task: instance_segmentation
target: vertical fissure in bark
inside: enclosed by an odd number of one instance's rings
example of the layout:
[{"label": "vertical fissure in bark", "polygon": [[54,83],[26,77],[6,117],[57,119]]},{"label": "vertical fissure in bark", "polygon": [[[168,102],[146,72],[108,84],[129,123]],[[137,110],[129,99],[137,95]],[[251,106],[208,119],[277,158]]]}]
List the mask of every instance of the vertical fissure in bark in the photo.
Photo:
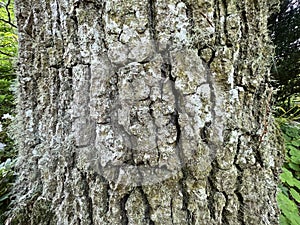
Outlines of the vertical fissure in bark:
[{"label": "vertical fissure in bark", "polygon": [[69,107],[70,109],[70,104],[73,100],[73,94],[74,96],[73,87],[73,72],[72,68],[68,68],[64,67],[64,72],[62,75],[63,77],[66,73],[66,78],[63,82],[64,86],[62,89],[62,93],[67,92],[69,93],[69,97],[67,99],[63,99],[62,115],[62,119],[68,121],[68,123],[64,123],[64,130],[65,134],[66,134],[71,131],[71,126],[72,128],[71,121],[71,116],[68,112]]},{"label": "vertical fissure in bark", "polygon": [[105,182],[105,186],[104,199],[106,199],[105,203],[104,201],[105,209],[103,213],[103,215],[107,213],[109,211],[110,203],[109,205],[110,199],[110,186],[107,180],[102,176],[101,177],[104,182]]},{"label": "vertical fissure in bark", "polygon": [[204,126],[205,127],[201,128],[200,133],[201,140],[206,144],[208,145],[209,143],[209,134],[208,132],[210,131],[208,131],[210,127],[211,123],[212,122],[205,122]]},{"label": "vertical fissure in bark", "polygon": [[248,23],[247,14],[245,9],[244,7],[246,6],[244,6],[241,11],[241,17],[244,24],[244,31],[243,36],[245,37],[247,36],[249,32],[249,28]]},{"label": "vertical fissure in bark", "polygon": [[230,39],[229,38],[227,27],[227,21],[228,11],[228,7],[227,0],[222,0],[222,6],[224,10],[224,18],[223,27],[225,38],[226,39],[225,42],[226,46],[229,47],[233,47],[233,44],[232,44]]},{"label": "vertical fissure in bark", "polygon": [[78,35],[79,22],[76,14],[76,10],[79,6],[78,4],[74,4],[74,7],[71,15],[70,16],[70,17],[74,23],[73,26],[74,24],[74,32],[75,30],[74,34],[70,34],[70,36],[71,36],[73,40],[71,41],[74,41],[74,45],[77,45],[78,47],[78,38],[77,33]]},{"label": "vertical fissure in bark", "polygon": [[264,166],[264,164],[260,150],[260,144],[255,151],[255,158],[257,162],[258,162],[262,169]]},{"label": "vertical fissure in bark", "polygon": [[83,183],[84,192],[84,196],[86,197],[87,204],[87,208],[88,216],[90,221],[90,225],[91,225],[95,224],[93,222],[93,205],[92,198],[90,196],[89,186],[89,182],[87,176],[85,172],[80,172]]},{"label": "vertical fissure in bark", "polygon": [[[206,82],[208,83],[210,90],[210,97],[211,109],[210,107],[211,115],[212,117],[210,126],[212,127],[210,138],[208,138],[206,142],[207,142],[208,146],[209,146],[211,159],[213,159],[215,156],[215,151],[221,147],[219,142],[218,137],[219,133],[217,129],[218,125],[218,121],[216,121],[216,100],[217,100],[215,87],[214,84],[214,78],[212,73],[209,67],[206,63],[203,62],[203,65],[206,69]],[[213,61],[214,59],[212,58],[211,60]],[[212,141],[211,139],[212,137]]]},{"label": "vertical fissure in bark", "polygon": [[76,164],[76,152],[75,151],[71,153],[70,162],[68,165],[69,165],[69,168],[70,170],[74,168]]},{"label": "vertical fissure in bark", "polygon": [[53,75],[53,83],[51,86],[53,87],[53,91],[51,94],[52,99],[53,97],[53,101],[51,105],[53,111],[52,112],[52,118],[54,118],[53,125],[52,123],[52,128],[51,128],[53,132],[55,132],[57,127],[58,121],[58,112],[60,107],[59,102],[59,98],[61,85],[60,82],[61,82],[59,76],[59,69],[52,69],[54,70]]},{"label": "vertical fissure in bark", "polygon": [[63,173],[62,173],[60,177],[61,177],[61,180],[58,182],[61,182],[62,186],[61,187],[61,191],[59,195],[60,197],[58,202],[60,205],[63,201],[65,197],[64,191],[65,191],[66,182],[65,182],[67,178],[66,175],[68,172],[68,171],[67,167],[64,167]]},{"label": "vertical fissure in bark", "polygon": [[148,200],[148,197],[144,191],[142,186],[140,186],[136,188],[139,190],[139,191],[142,197],[142,201],[143,201],[145,207],[144,218],[146,222],[150,225],[155,225],[154,221],[151,220],[151,215],[152,209],[150,204]]},{"label": "vertical fissure in bark", "polygon": [[236,184],[236,188],[234,192],[236,194],[239,204],[239,206],[237,218],[241,225],[245,225],[244,216],[244,211],[243,209],[244,201],[242,193],[240,192],[241,190],[242,182],[243,170],[239,165],[237,161],[238,160],[238,156],[240,153],[241,139],[242,135],[241,134],[238,138],[237,150],[234,161],[234,165],[236,166],[238,174],[237,177]]},{"label": "vertical fissure in bark", "polygon": [[221,44],[221,37],[220,33],[221,35],[220,24],[220,9],[219,0],[214,0],[214,16],[213,14],[214,19],[215,35],[215,41],[214,41],[216,46],[220,46]]},{"label": "vertical fissure in bark", "polygon": [[168,68],[166,76],[171,81],[171,87],[173,95],[175,99],[175,107],[173,115],[173,121],[176,128],[176,153],[179,159],[181,166],[181,170],[183,175],[181,179],[179,180],[179,184],[183,197],[183,202],[182,209],[187,212],[186,213],[187,219],[186,217],[187,225],[191,225],[191,214],[189,208],[188,210],[189,200],[189,195],[186,186],[186,180],[188,176],[188,170],[186,167],[186,163],[184,159],[184,154],[182,150],[181,141],[181,127],[179,122],[180,106],[181,105],[180,100],[180,94],[178,90],[177,90],[175,86],[176,79],[177,78],[172,76],[172,69],[170,52],[168,50],[167,53],[163,56],[165,68]]},{"label": "vertical fissure in bark", "polygon": [[[115,113],[115,115],[110,117],[110,122],[114,127],[115,130],[117,130],[123,134],[122,138],[127,144],[128,145],[124,146],[124,151],[128,157],[125,158],[123,162],[125,164],[136,166],[135,168],[137,169],[139,175],[139,179],[136,180],[136,185],[140,185],[141,181],[142,183],[142,178],[141,173],[139,168],[135,162],[135,157],[134,146],[138,146],[137,145],[133,136],[129,134],[124,125],[120,124],[117,118],[120,118],[119,114],[119,110],[122,107],[119,101],[118,104],[114,106],[111,110],[111,113]],[[116,169],[112,179],[114,180],[118,180],[122,167],[121,165],[115,167]],[[118,88],[116,91],[117,95],[113,95],[111,92],[110,95],[111,99],[116,100],[117,100],[116,96],[120,95],[119,94]],[[117,80],[119,80],[118,78],[118,74],[116,74]],[[126,199],[125,197],[127,196],[123,197]]]},{"label": "vertical fissure in bark", "polygon": [[[244,77],[240,76],[239,75],[239,71],[241,71],[242,66],[240,61],[235,61],[233,65],[234,66],[233,75],[234,81],[234,85],[237,86],[242,87],[244,91],[247,91],[247,86],[243,84],[242,79]],[[242,47],[240,47],[238,51],[237,58],[242,59]]]},{"label": "vertical fissure in bark", "polygon": [[62,24],[61,20],[60,16],[61,18],[61,14],[60,10],[61,12],[60,6],[58,1],[56,0],[56,4],[57,16],[56,21],[58,25],[59,32],[61,36],[60,38],[61,38],[62,43],[61,48],[62,46],[62,51],[63,55],[65,53],[64,44],[64,38],[62,32]]},{"label": "vertical fissure in bark", "polygon": [[[73,73],[73,68],[72,67],[68,67],[67,70],[68,70],[68,74],[72,81]],[[72,86],[70,87],[72,90],[73,84],[69,84]]]},{"label": "vertical fissure in bark", "polygon": [[148,0],[148,17],[149,25],[150,36],[154,42],[155,49],[157,50],[158,46],[157,39],[156,22],[156,0]]},{"label": "vertical fissure in bark", "polygon": [[[28,17],[27,18],[23,27],[23,31],[22,29],[21,32],[24,31],[25,31],[26,34],[32,39],[33,39],[34,28],[33,25],[34,17],[34,13],[31,11],[33,10],[31,10]],[[34,54],[31,55],[34,57]]]},{"label": "vertical fissure in bark", "polygon": [[125,194],[121,199],[120,202],[120,209],[121,221],[121,225],[128,225],[129,222],[126,208],[126,203],[130,195],[130,193]]},{"label": "vertical fissure in bark", "polygon": [[[216,115],[215,109],[216,107],[216,97],[214,83],[213,78],[213,74],[212,74],[210,69],[207,64],[203,63],[203,64],[206,69],[206,80],[209,86],[210,90],[210,101],[212,105],[211,109],[212,121],[213,125],[215,123]],[[214,60],[213,58],[212,61]]]},{"label": "vertical fissure in bark", "polygon": [[[92,119],[88,119],[90,120],[87,122],[91,123],[89,124],[91,127],[91,135],[88,145],[95,150],[95,145],[97,133],[96,135],[96,121]],[[86,65],[88,66],[87,70],[88,76],[88,93],[91,93],[92,79],[92,73],[91,66],[90,64]],[[92,95],[88,94],[87,101],[87,108],[88,118],[91,118],[91,107],[89,107],[91,104],[91,96]]]},{"label": "vertical fissure in bark", "polygon": [[[106,1],[104,1],[100,4],[102,4],[102,8],[100,7],[99,6],[100,14],[100,18],[99,16],[100,20],[98,22],[99,26],[100,26],[102,31],[104,31],[100,34],[102,35],[102,40],[103,46],[106,51],[108,50],[108,45],[106,41],[105,23],[105,19],[104,18],[105,14],[104,14],[106,6]],[[108,59],[110,62],[109,58]]]},{"label": "vertical fissure in bark", "polygon": [[241,187],[240,182],[242,182],[242,177],[241,173],[243,172],[239,171],[238,172],[237,182],[236,186],[237,184],[237,188],[235,192],[235,193],[238,199],[239,203],[238,215],[237,218],[241,225],[245,225],[246,224],[244,220],[244,208],[243,210],[244,201],[243,197],[239,190]]},{"label": "vertical fissure in bark", "polygon": [[90,224],[93,225],[94,224],[93,221],[94,217],[93,219],[93,202],[91,197],[89,195],[87,201],[88,199],[88,211],[91,222]]},{"label": "vertical fissure in bark", "polygon": [[[235,71],[242,71],[244,66],[246,66],[243,64],[247,64],[247,60],[246,58],[248,54],[249,41],[248,33],[249,35],[249,29],[247,16],[246,9],[246,3],[238,1],[236,3],[237,12],[239,13],[240,17],[240,21],[241,39],[242,43],[240,46],[238,54],[238,58],[240,59],[235,65],[234,76],[236,86],[237,85],[243,87],[245,91],[252,91],[246,86],[248,85],[243,84],[243,77]],[[247,71],[251,73],[251,70]]]},{"label": "vertical fissure in bark", "polygon": [[[154,101],[150,101],[149,108],[149,113],[151,117],[152,123],[155,128],[155,148],[157,151],[157,162],[159,162],[161,155],[160,150],[159,152],[158,141],[158,136],[159,128],[156,123],[155,121],[155,117],[153,113],[153,108],[152,108],[154,103],[156,102]],[[161,96],[162,94],[162,87],[160,88],[161,90]],[[161,82],[161,85],[163,85],[163,82]]]},{"label": "vertical fissure in bark", "polygon": [[[32,122],[33,120],[32,129],[32,134],[39,134],[38,127],[40,115],[39,116],[37,112],[38,102],[38,92],[36,91],[33,93],[27,95],[32,97],[30,99],[31,103],[29,107],[26,105],[26,106],[30,111],[31,109],[32,115]],[[25,91],[28,88],[28,90],[38,90],[38,77],[33,77],[33,79],[31,79],[30,83],[32,86],[30,87],[25,87]],[[41,142],[41,141],[37,135],[34,135],[32,139],[29,143],[30,143],[30,148],[33,149],[37,147]],[[31,154],[31,153],[32,152],[28,153]],[[29,108],[30,107],[32,108]]]},{"label": "vertical fissure in bark", "polygon": [[237,1],[236,3],[236,7],[239,13],[240,13],[241,23],[240,21],[242,37],[246,40],[244,41],[248,41],[249,28],[247,16],[246,7],[246,2],[242,1]]},{"label": "vertical fissure in bark", "polygon": [[228,220],[226,216],[226,209],[228,205],[228,195],[224,190],[222,193],[224,196],[226,200],[225,205],[222,211],[222,215],[220,216],[222,216],[222,220],[220,221],[222,221],[222,225],[227,225],[229,224]]},{"label": "vertical fissure in bark", "polygon": [[[216,214],[214,206],[214,196],[217,191],[216,187],[215,187],[213,179],[214,179],[214,172],[215,171],[211,170],[208,177],[207,178],[208,188],[207,186],[208,203],[208,208],[210,213],[210,217],[214,220],[216,220],[215,214],[216,216]],[[212,165],[215,165],[214,161],[213,163],[212,161]],[[214,166],[213,168],[215,168]]]},{"label": "vertical fissure in bark", "polygon": [[182,154],[181,158],[180,156],[181,164],[184,168],[185,165],[183,153],[180,148],[181,146],[180,147],[181,128],[179,122],[180,106],[180,92],[176,89],[175,84],[176,78],[172,77],[172,66],[170,62],[170,56],[168,52],[167,58],[166,66],[168,70],[167,73],[168,73],[167,75],[168,79],[172,81],[171,84],[172,92],[174,96],[175,100],[175,107],[173,115],[173,122],[176,127],[176,135],[177,133],[176,140],[176,147],[180,155],[181,154]]},{"label": "vertical fissure in bark", "polygon": [[261,124],[261,128],[260,129],[262,130],[260,135],[259,135],[257,139],[258,143],[256,148],[255,151],[255,156],[257,161],[258,161],[262,168],[264,167],[264,161],[262,157],[261,149],[263,141],[264,141],[264,137],[268,132],[268,128],[270,121],[270,115],[271,111],[270,106],[272,99],[272,90],[265,90],[265,88],[262,84],[260,87],[261,90],[256,93],[257,102],[261,102],[262,100],[260,96],[262,96],[267,93],[267,97],[264,102],[265,104],[265,108],[262,110],[264,115],[262,119],[262,121],[258,121],[258,124]]},{"label": "vertical fissure in bark", "polygon": [[192,5],[187,1],[189,0],[183,0],[184,4],[185,2],[186,8],[186,15],[189,20],[188,19],[190,26],[189,24],[188,31],[189,33],[191,37],[192,37],[194,33],[193,28],[195,27],[195,23],[193,15],[193,9]]},{"label": "vertical fissure in bark", "polygon": [[174,221],[173,208],[173,198],[171,198],[170,203],[171,217],[171,221],[172,225],[174,225]]},{"label": "vertical fissure in bark", "polygon": [[188,173],[187,169],[183,167],[181,171],[182,171],[183,176],[182,177],[179,181],[179,184],[180,190],[182,194],[183,199],[182,210],[184,210],[186,213],[186,219],[187,225],[192,225],[191,222],[191,213],[189,209],[188,210],[189,200],[189,195],[186,186],[186,182],[188,174]]},{"label": "vertical fissure in bark", "polygon": [[256,11],[260,11],[259,1],[257,0],[253,0],[253,3]]},{"label": "vertical fissure in bark", "polygon": [[234,160],[234,164],[238,170],[238,171],[242,171],[242,169],[238,163],[238,157],[240,153],[241,139],[242,135],[239,135],[238,138],[237,149]]},{"label": "vertical fissure in bark", "polygon": [[[71,102],[73,102],[74,91],[73,90],[73,68],[72,67],[68,68],[65,68],[65,70],[67,75],[67,79],[64,80],[62,77],[62,84],[65,85],[63,91],[62,89],[62,93],[70,92],[69,93],[69,98],[63,101],[62,112],[62,120],[64,120],[63,125],[64,123],[63,129],[64,127],[64,134],[69,134],[67,133],[71,132],[72,126],[72,120],[68,111],[69,111],[70,106]],[[64,74],[61,75],[64,76]]]}]

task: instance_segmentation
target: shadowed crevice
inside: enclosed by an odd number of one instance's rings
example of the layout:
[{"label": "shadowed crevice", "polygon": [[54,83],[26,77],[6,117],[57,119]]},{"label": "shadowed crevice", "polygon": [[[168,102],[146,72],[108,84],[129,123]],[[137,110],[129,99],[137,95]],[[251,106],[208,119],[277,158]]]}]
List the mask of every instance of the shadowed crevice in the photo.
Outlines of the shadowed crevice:
[{"label": "shadowed crevice", "polygon": [[88,213],[88,218],[89,216],[90,224],[88,225],[94,225],[93,220],[93,203],[91,198],[90,195],[89,180],[88,182],[87,174],[83,172],[79,173],[81,174],[83,185],[84,191],[83,189],[84,193],[85,198],[86,196],[87,205],[87,209],[86,209]]},{"label": "shadowed crevice", "polygon": [[156,22],[156,0],[148,0],[148,23],[150,34],[151,39],[154,41],[155,48],[157,51],[158,47],[157,39]]},{"label": "shadowed crevice", "polygon": [[121,225],[128,225],[128,221],[129,223],[126,207],[126,203],[130,195],[130,193],[126,194],[125,194],[123,198],[121,198],[120,203],[120,209],[121,221]]},{"label": "shadowed crevice", "polygon": [[240,192],[243,181],[242,178],[243,170],[240,166],[237,161],[238,159],[238,155],[240,154],[241,138],[241,134],[238,138],[237,150],[234,161],[234,165],[236,166],[238,173],[237,179],[236,182],[236,189],[234,192],[236,195],[237,196],[239,205],[238,214],[237,218],[241,225],[245,225],[244,216],[244,211],[242,207],[244,206],[244,201],[242,193]]},{"label": "shadowed crevice", "polygon": [[146,222],[150,225],[155,225],[154,221],[151,220],[151,216],[152,208],[148,200],[148,198],[146,194],[141,186],[137,187],[137,188],[140,193],[142,197],[142,201],[143,201],[145,207],[145,211],[144,218]]}]

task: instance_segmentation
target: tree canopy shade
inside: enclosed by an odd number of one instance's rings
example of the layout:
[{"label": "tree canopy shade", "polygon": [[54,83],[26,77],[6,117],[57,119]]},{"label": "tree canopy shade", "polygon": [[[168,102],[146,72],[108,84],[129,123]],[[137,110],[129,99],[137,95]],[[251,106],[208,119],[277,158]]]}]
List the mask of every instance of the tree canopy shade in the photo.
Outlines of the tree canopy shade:
[{"label": "tree canopy shade", "polygon": [[274,85],[278,90],[276,96],[278,103],[282,103],[290,97],[295,94],[300,93],[300,0],[282,0],[281,3],[281,7],[279,11],[271,16],[269,20],[269,25],[271,32],[271,36],[275,46],[275,64],[272,71],[272,75],[274,79]]},{"label": "tree canopy shade", "polygon": [[272,0],[227,1],[211,0],[163,1],[141,0],[124,1],[110,0],[106,1],[94,0],[85,1],[71,0],[16,0],[16,7],[19,35],[18,138],[19,150],[18,163],[19,177],[15,189],[15,200],[10,218],[13,224],[47,225],[52,224],[146,225],[251,224],[278,224],[278,211],[276,200],[278,173],[281,166],[281,143],[270,113],[271,89],[268,85],[269,81],[272,49],[267,29],[267,18],[278,4]]}]

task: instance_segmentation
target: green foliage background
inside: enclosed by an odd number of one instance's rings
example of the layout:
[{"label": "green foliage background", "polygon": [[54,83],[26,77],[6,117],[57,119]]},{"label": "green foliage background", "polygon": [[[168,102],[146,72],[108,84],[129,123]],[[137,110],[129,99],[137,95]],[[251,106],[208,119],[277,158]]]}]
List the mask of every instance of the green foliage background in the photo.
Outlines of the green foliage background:
[{"label": "green foliage background", "polygon": [[275,97],[276,99],[276,104],[288,110],[291,106],[290,101],[293,96],[299,96],[300,90],[300,40],[299,42],[300,34],[300,0],[281,0],[281,4],[280,11],[270,16],[269,21],[269,27],[273,43],[276,46],[275,51],[274,65],[272,71],[273,82],[272,84],[276,89]]},{"label": "green foliage background", "polygon": [[300,0],[281,0],[281,6],[278,12],[270,16],[269,21],[269,28],[271,37],[275,46],[275,50],[274,65],[272,69],[272,76],[273,80],[272,85],[275,89],[275,103],[276,107],[274,112],[281,129],[284,136],[286,150],[285,161],[280,178],[282,183],[279,187],[279,192],[277,198],[280,210],[281,210],[280,221],[280,225],[300,225],[300,218],[299,214],[300,204],[300,123],[300,94],[300,16]]},{"label": "green foliage background", "polygon": [[283,167],[280,177],[282,184],[279,186],[280,190],[277,197],[280,210],[281,208],[280,223],[282,225],[300,225],[299,207],[300,209],[300,145],[300,124],[296,122],[288,121],[284,119],[278,119],[279,123],[281,127],[282,132],[284,136],[286,149],[286,160]]},{"label": "green foliage background", "polygon": [[14,22],[14,18],[13,1],[9,0],[0,0],[0,145],[1,143],[0,152],[0,224],[4,224],[5,218],[6,220],[5,212],[8,208],[10,201],[10,193],[15,177],[15,173],[13,169],[14,161],[16,154],[13,141],[9,135],[9,127],[12,121],[13,111],[15,107],[14,96],[12,89],[12,87],[16,77],[14,65],[17,52],[17,37]]}]

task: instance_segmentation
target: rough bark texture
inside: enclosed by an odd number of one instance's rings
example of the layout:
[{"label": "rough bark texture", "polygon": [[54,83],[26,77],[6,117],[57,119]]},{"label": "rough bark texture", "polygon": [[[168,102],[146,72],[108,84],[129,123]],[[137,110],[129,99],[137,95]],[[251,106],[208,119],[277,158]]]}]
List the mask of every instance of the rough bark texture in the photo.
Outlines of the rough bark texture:
[{"label": "rough bark texture", "polygon": [[16,14],[18,21],[20,46],[19,65],[19,131],[18,141],[20,153],[18,159],[19,179],[15,189],[15,205],[12,213],[14,224],[47,225],[51,224],[148,225],[268,224],[278,224],[278,211],[276,201],[277,177],[280,166],[281,147],[270,113],[271,89],[268,85],[271,49],[267,31],[267,18],[276,5],[274,0],[247,0],[243,1],[227,0],[188,0],[182,1],[136,0],[126,1],[110,0],[106,1],[94,0],[16,0]]}]

